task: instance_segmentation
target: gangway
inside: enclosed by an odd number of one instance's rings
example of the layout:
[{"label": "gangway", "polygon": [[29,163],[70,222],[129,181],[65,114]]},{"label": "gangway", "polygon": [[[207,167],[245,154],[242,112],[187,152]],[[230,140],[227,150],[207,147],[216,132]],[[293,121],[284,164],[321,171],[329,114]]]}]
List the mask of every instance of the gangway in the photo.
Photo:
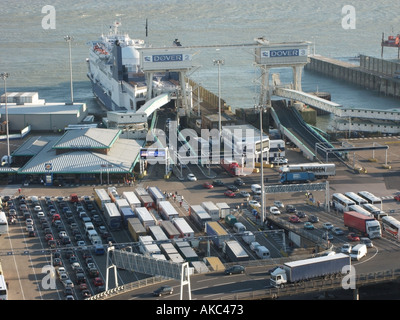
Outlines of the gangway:
[{"label": "gangway", "polygon": [[147,101],[137,112],[138,113],[145,113],[148,118],[154,111],[155,111],[170,102],[171,98],[169,93],[163,93]]},{"label": "gangway", "polygon": [[275,87],[274,91],[274,95],[275,95],[296,101],[299,101],[316,108],[333,114],[337,116],[341,117],[341,111],[342,105],[338,104],[322,98],[300,91],[285,88]]}]

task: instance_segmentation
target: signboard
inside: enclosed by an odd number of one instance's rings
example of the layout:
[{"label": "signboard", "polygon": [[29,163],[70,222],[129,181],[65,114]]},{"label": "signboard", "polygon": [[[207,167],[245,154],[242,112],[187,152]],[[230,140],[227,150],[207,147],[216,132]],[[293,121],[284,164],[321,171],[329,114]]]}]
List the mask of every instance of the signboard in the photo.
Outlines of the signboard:
[{"label": "signboard", "polygon": [[191,49],[186,49],[182,47],[177,48],[166,49],[158,48],[160,49],[152,48],[143,48],[141,51],[141,66],[144,71],[161,70],[186,70],[192,68],[192,62],[193,54]]},{"label": "signboard", "polygon": [[159,157],[161,158],[165,158],[166,154],[165,149],[141,149],[140,152],[140,156],[142,159],[155,158]]},{"label": "signboard", "polygon": [[288,66],[296,64],[303,64],[308,63],[308,50],[309,50],[307,42],[300,42],[296,43],[292,43],[272,44],[265,46],[259,47],[255,49],[256,57],[255,59],[257,64],[265,65],[270,66]]}]

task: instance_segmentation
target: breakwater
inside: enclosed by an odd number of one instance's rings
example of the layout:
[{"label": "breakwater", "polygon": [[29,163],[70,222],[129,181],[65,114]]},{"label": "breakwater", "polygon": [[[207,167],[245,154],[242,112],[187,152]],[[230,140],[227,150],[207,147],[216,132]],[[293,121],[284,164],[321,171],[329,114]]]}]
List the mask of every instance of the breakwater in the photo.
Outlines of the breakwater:
[{"label": "breakwater", "polygon": [[310,56],[310,63],[305,66],[305,70],[316,72],[327,76],[354,84],[370,90],[376,91],[387,96],[391,96],[396,98],[400,98],[400,80],[398,77],[400,70],[400,63],[396,61],[392,61],[361,55],[359,65],[354,64],[322,56]]}]

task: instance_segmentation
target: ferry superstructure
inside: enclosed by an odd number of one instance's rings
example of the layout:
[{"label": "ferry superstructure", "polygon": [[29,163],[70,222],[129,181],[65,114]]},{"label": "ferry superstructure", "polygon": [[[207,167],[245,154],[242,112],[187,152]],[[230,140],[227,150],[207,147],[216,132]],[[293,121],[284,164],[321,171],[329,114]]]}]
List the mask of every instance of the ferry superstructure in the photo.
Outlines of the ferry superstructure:
[{"label": "ferry superstructure", "polygon": [[[105,36],[104,34],[96,41],[89,41],[89,46],[88,71],[87,75],[91,82],[94,95],[109,111],[135,112],[151,97],[147,97],[147,93],[148,89],[145,75],[140,66],[140,49],[146,47],[145,41],[141,39],[131,39],[128,34],[119,32],[120,23],[116,21]],[[154,74],[152,80],[152,93],[169,92],[175,95],[178,87],[177,75],[172,72]]]}]

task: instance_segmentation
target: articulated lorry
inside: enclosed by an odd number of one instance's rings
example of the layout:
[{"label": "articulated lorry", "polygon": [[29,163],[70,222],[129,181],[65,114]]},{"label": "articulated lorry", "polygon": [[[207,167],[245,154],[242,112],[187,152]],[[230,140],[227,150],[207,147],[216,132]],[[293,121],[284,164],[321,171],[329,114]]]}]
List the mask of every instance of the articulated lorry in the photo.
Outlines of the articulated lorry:
[{"label": "articulated lorry", "polygon": [[342,268],[351,264],[350,256],[342,253],[314,258],[307,259],[284,263],[282,267],[279,267],[272,272],[270,276],[270,284],[274,287],[282,287],[288,284],[293,284],[298,282],[321,278],[327,278],[342,274]]},{"label": "articulated lorry", "polygon": [[315,180],[315,174],[311,172],[298,172],[294,173],[290,172],[283,172],[280,177],[280,181],[282,184],[289,183],[305,183],[310,182]]},{"label": "articulated lorry", "polygon": [[375,238],[380,238],[382,235],[380,223],[373,217],[369,217],[365,215],[358,212],[352,211],[345,211],[343,217],[344,221],[344,225],[349,228],[350,231],[354,231],[362,233],[365,236],[367,236],[372,239]]}]

